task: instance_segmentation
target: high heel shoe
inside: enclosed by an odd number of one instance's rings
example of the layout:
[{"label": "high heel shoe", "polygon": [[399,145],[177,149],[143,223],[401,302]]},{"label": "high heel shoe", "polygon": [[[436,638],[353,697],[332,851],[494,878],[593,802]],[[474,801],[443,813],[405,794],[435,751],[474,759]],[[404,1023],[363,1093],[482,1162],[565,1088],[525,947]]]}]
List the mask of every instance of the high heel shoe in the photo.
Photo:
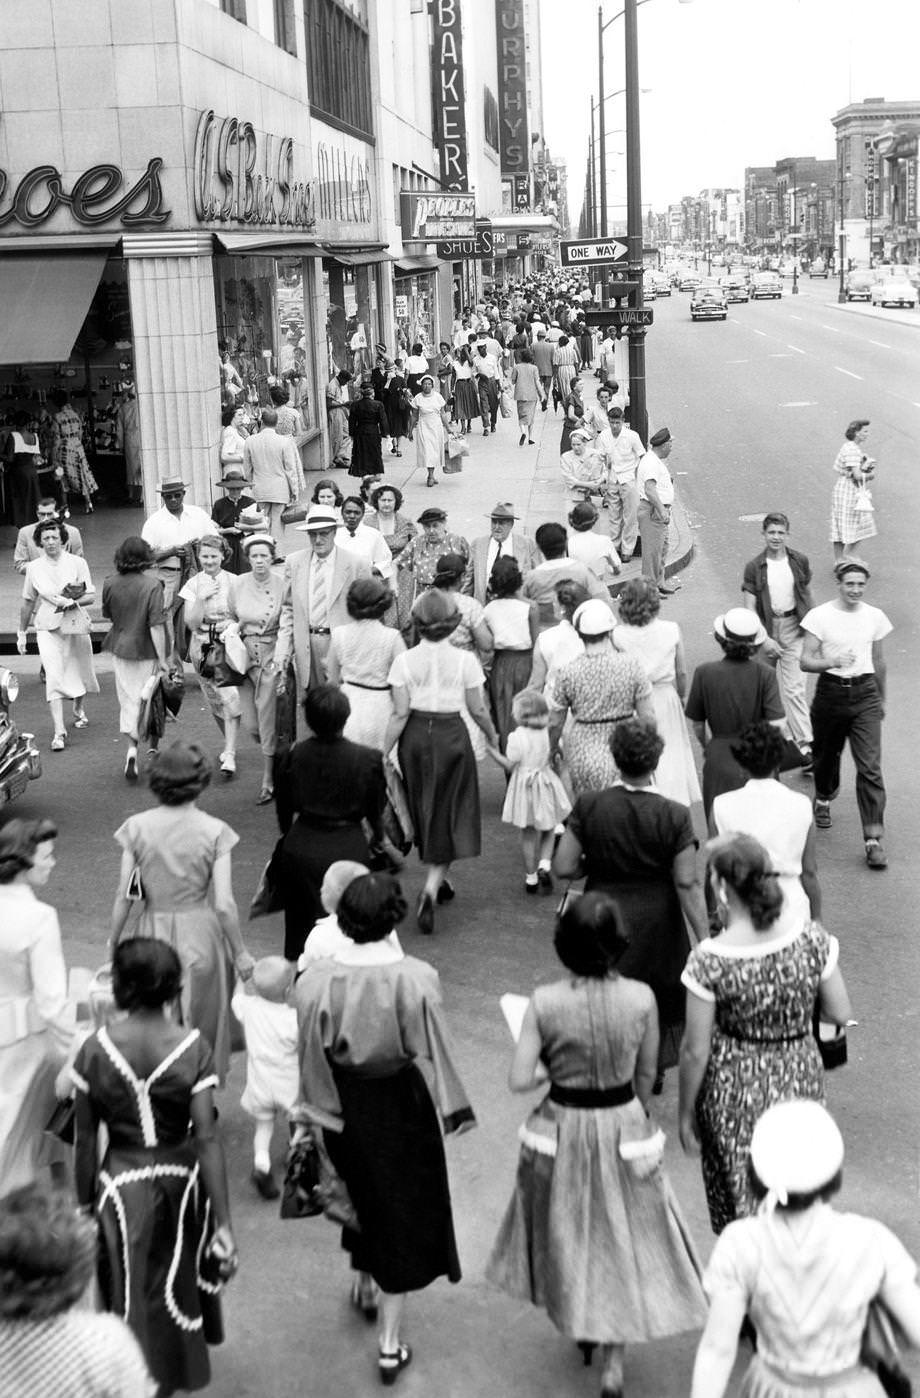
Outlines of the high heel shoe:
[{"label": "high heel shoe", "polygon": [[386,1354],[383,1350],[378,1350],[378,1365],[381,1382],[386,1386],[393,1386],[401,1370],[408,1366],[412,1358],[412,1350],[407,1344],[399,1343],[395,1352]]},{"label": "high heel shoe", "polygon": [[434,904],[430,894],[424,889],[419,896],[416,912],[416,918],[419,931],[425,935],[431,935],[434,930]]},{"label": "high heel shoe", "polygon": [[455,888],[449,880],[445,878],[441,882],[436,895],[436,903],[443,904],[452,901],[456,897],[456,892]]},{"label": "high heel shoe", "polygon": [[351,1304],[356,1310],[360,1311],[366,1321],[371,1322],[376,1321],[378,1314],[378,1289],[373,1282],[368,1286],[362,1284],[361,1278],[356,1278],[352,1285],[350,1298]]},{"label": "high heel shoe", "polygon": [[261,790],[256,802],[257,805],[262,806],[270,804],[274,797],[274,790],[272,785],[264,785]]},{"label": "high heel shoe", "polygon": [[583,1362],[585,1367],[591,1367],[596,1344],[597,1343],[588,1341],[578,1341],[577,1344],[582,1356]]}]

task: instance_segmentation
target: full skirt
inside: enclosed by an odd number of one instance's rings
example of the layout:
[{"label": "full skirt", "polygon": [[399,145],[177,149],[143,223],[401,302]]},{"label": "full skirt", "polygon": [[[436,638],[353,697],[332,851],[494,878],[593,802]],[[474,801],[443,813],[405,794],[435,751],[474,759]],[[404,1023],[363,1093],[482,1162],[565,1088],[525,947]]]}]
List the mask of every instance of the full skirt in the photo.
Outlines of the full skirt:
[{"label": "full skirt", "polygon": [[531,828],[541,831],[548,831],[565,821],[572,808],[564,786],[558,775],[550,768],[523,768],[519,766],[511,772],[502,813],[502,820],[519,828]]},{"label": "full skirt", "polygon": [[462,422],[470,421],[480,416],[480,406],[478,394],[475,382],[470,379],[457,379],[455,386],[455,408],[457,419]]},{"label": "full skirt", "polygon": [[56,1068],[49,1033],[43,1032],[30,1035],[0,1048],[0,1193],[7,1193],[32,1181],[43,1158],[43,1130],[55,1106],[54,1084]]},{"label": "full skirt", "polygon": [[437,865],[450,863],[457,859],[479,856],[481,848],[481,829],[478,779],[474,757],[465,725],[459,714],[428,715],[411,711],[399,743],[399,762],[404,777],[419,856],[423,862]]},{"label": "full skirt", "polygon": [[378,430],[372,434],[360,433],[353,437],[351,459],[348,469],[348,474],[358,478],[368,475],[382,475],[384,471],[382,455],[382,440]]},{"label": "full skirt", "polygon": [[344,737],[354,742],[371,747],[382,752],[386,730],[392,713],[392,702],[390,689],[373,690],[344,682],[341,688],[349,699],[351,711],[344,729]]},{"label": "full skirt", "polygon": [[138,742],[138,724],[142,699],[142,692],[147,682],[157,670],[157,660],[126,659],[113,655],[113,667],[119,710],[119,732]]},{"label": "full skirt", "polygon": [[443,423],[439,414],[431,413],[421,413],[414,431],[416,447],[416,463],[418,468],[433,471],[442,467],[446,441]]},{"label": "full skirt", "polygon": [[857,488],[847,476],[840,476],[835,483],[832,499],[832,511],[830,536],[831,541],[849,544],[872,537],[878,534],[874,511],[856,510]]},{"label": "full skirt", "polygon": [[[486,1267],[486,1279],[515,1298],[542,1307],[560,1332],[576,1340],[615,1344],[643,1342],[702,1327],[708,1311],[700,1280],[700,1265],[670,1184],[661,1169],[640,1181],[619,1155],[620,1139],[636,1139],[648,1133],[646,1116],[637,1099],[621,1107],[593,1110],[560,1107],[546,1099],[523,1130],[516,1185]],[[536,1145],[555,1132],[558,1136],[555,1157]]]},{"label": "full skirt", "polygon": [[52,631],[38,630],[36,634],[38,649],[45,672],[46,699],[58,698],[77,699],[88,693],[99,693],[99,686],[94,669],[91,639],[89,635],[63,635],[57,630]]},{"label": "full skirt", "polygon": [[665,745],[655,773],[654,788],[663,796],[687,806],[703,799],[686,722],[681,702],[672,682],[654,683],[652,690],[652,698],[658,731]]},{"label": "full skirt", "polygon": [[324,1131],[325,1144],[335,1168],[346,1183],[361,1230],[342,1229],[342,1245],[351,1255],[353,1268],[370,1273],[384,1291],[395,1294],[422,1289],[441,1275],[456,1283],[461,1275],[454,1231],[442,1133],[432,1099],[419,1069],[413,1063],[391,1077],[365,1077],[336,1070],[335,1078],[342,1105],[344,1128],[341,1133]]},{"label": "full skirt", "polygon": [[493,721],[498,735],[500,751],[505,754],[508,737],[514,725],[512,707],[515,696],[527,686],[532,666],[533,650],[496,650],[487,682],[487,687]]}]

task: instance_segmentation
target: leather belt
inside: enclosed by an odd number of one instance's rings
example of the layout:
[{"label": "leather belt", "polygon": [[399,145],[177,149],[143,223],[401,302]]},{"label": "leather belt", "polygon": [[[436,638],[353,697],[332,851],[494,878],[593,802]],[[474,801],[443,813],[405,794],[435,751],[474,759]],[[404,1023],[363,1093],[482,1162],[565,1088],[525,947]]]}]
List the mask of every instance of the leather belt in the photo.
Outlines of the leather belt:
[{"label": "leather belt", "polygon": [[794,608],[790,610],[779,612],[774,611],[772,614],[775,619],[783,619],[797,616],[797,610]]},{"label": "leather belt", "polygon": [[624,1105],[632,1101],[635,1095],[632,1083],[628,1082],[607,1088],[570,1088],[552,1083],[549,1094],[550,1100],[559,1105],[583,1109],[596,1109]]},{"label": "leather belt", "polygon": [[822,672],[818,678],[819,683],[822,681],[826,681],[835,685],[848,688],[856,686],[868,681],[877,679],[874,672],[864,672],[858,675],[846,677],[834,675],[827,672]]},{"label": "leather belt", "polygon": [[327,636],[331,636],[331,628],[327,627],[319,627],[309,626],[309,634],[314,635]]}]

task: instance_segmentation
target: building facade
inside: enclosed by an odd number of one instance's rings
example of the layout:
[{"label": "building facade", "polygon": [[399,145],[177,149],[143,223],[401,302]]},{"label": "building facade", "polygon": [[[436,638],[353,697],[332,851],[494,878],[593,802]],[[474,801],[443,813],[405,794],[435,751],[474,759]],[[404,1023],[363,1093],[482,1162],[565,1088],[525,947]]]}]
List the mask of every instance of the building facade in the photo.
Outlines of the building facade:
[{"label": "building facade", "polygon": [[920,136],[920,101],[896,102],[878,98],[844,106],[831,120],[837,137],[836,188],[837,231],[843,233],[847,261],[867,266],[881,261],[910,263],[920,260],[920,224],[918,220],[918,140]]}]

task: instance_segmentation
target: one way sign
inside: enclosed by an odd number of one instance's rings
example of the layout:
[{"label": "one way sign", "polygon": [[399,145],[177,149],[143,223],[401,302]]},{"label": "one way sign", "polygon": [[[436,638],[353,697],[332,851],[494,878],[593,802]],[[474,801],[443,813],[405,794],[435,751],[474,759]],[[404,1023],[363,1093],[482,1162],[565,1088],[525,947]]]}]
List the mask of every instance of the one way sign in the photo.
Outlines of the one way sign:
[{"label": "one way sign", "polygon": [[626,257],[628,249],[626,244],[612,239],[580,241],[564,241],[560,243],[561,261],[563,266],[569,266],[616,262]]}]

